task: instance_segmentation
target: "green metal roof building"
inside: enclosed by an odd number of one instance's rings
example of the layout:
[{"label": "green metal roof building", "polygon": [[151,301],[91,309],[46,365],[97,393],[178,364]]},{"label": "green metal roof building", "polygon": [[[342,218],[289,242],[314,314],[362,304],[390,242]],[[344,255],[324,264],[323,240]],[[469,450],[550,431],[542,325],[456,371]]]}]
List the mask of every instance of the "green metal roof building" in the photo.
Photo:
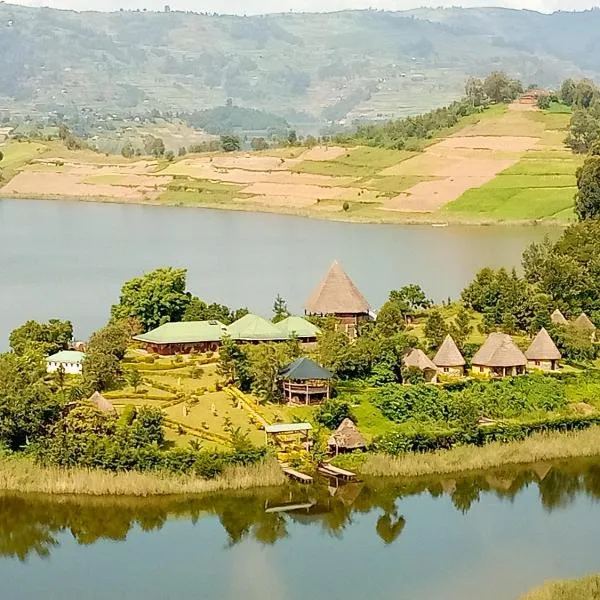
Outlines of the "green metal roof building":
[{"label": "green metal roof building", "polygon": [[168,355],[180,353],[185,354],[195,351],[217,351],[221,340],[228,333],[227,328],[223,323],[216,321],[200,321],[167,323],[149,332],[133,337],[134,340],[144,343],[149,351]]},{"label": "green metal roof building", "polygon": [[289,339],[289,336],[273,323],[257,315],[252,314],[248,314],[232,324],[227,329],[229,334],[233,340],[240,341],[255,341],[259,342],[282,341]]},{"label": "green metal roof building", "polygon": [[304,318],[297,316],[291,316],[276,324],[277,328],[288,338],[296,337],[300,340],[305,340],[316,341],[317,337],[320,332],[320,329]]}]

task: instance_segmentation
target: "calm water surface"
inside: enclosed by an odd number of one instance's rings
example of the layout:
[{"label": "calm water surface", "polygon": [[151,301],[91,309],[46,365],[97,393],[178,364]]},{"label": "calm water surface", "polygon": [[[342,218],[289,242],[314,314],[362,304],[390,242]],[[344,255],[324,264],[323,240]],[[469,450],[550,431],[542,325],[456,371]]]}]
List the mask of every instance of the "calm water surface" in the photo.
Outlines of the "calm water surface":
[{"label": "calm water surface", "polygon": [[[0,578],[3,600],[61,599],[96,600],[165,600],[187,598],[214,600],[367,600],[512,600],[549,578],[577,577],[600,570],[600,462],[576,462],[452,479],[405,484],[376,480],[344,486],[335,490],[324,485],[211,496],[195,499],[103,499],[54,501],[43,497],[0,497]],[[285,512],[286,507],[294,503],[307,506]]]},{"label": "calm water surface", "polygon": [[237,306],[248,306],[252,311],[269,315],[275,295],[283,294],[293,311],[300,311],[308,295],[334,259],[339,259],[376,309],[385,301],[388,291],[408,283],[418,283],[436,300],[455,297],[481,266],[519,266],[522,250],[533,241],[540,240],[547,234],[557,236],[560,230],[540,227],[451,227],[362,225],[320,221],[285,216],[190,209],[64,202],[0,200],[0,348],[4,348],[9,331],[28,319],[66,318],[72,320],[80,338],[104,324],[125,280],[159,266],[180,266],[189,268],[189,288],[202,298]]}]

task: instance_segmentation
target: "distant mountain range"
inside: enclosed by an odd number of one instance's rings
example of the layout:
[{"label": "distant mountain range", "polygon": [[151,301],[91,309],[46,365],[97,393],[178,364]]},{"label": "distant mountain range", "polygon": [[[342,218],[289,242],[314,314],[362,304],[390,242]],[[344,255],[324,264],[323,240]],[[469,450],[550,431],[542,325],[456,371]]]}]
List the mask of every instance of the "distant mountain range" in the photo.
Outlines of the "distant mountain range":
[{"label": "distant mountain range", "polygon": [[152,108],[176,111],[194,111],[225,104],[229,97],[237,105],[269,111],[294,123],[392,117],[421,112],[459,97],[468,75],[484,75],[495,69],[505,70],[527,82],[553,87],[566,77],[600,77],[600,9],[580,13],[559,12],[551,15],[504,9],[422,9],[403,12],[349,11],[325,14],[286,14],[250,17],[221,16],[178,12],[151,12],[81,13],[42,8],[31,8],[1,3],[0,8],[0,103],[27,112],[64,111],[85,107],[114,112],[139,111]]}]

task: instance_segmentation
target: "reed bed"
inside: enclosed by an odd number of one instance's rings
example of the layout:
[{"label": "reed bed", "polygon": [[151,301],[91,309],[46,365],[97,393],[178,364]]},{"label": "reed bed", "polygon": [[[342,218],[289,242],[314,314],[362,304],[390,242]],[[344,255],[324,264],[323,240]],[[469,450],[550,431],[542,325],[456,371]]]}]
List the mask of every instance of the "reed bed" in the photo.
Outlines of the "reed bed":
[{"label": "reed bed", "polygon": [[600,596],[600,576],[596,575],[579,580],[562,582],[549,582],[541,587],[523,596],[520,600],[597,600]]},{"label": "reed bed", "polygon": [[98,470],[53,468],[41,467],[28,458],[0,458],[0,491],[7,492],[37,493],[63,495],[80,494],[94,496],[149,496],[209,493],[225,490],[235,490],[282,485],[286,480],[276,460],[270,460],[247,467],[229,467],[217,478],[208,480],[190,476],[179,476],[157,473],[125,472],[120,473]]},{"label": "reed bed", "polygon": [[437,474],[445,474],[490,469],[510,465],[523,464],[581,457],[600,456],[600,427],[594,427],[587,430],[573,433],[536,434],[522,441],[504,444],[500,443],[493,443],[482,447],[468,446],[457,447],[449,450],[423,454],[408,454],[397,457],[381,454],[371,455],[360,468],[361,474],[375,476],[414,477]]}]

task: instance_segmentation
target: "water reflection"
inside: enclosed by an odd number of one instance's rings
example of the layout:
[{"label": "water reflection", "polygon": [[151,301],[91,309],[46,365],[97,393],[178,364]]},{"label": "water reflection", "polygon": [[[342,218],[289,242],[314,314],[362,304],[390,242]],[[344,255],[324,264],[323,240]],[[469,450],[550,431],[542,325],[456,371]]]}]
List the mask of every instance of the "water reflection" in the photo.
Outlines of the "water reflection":
[{"label": "water reflection", "polygon": [[296,486],[239,493],[225,493],[202,497],[133,499],[115,498],[63,498],[58,500],[45,496],[0,496],[0,556],[26,561],[31,556],[47,557],[58,547],[60,534],[68,533],[79,545],[90,545],[102,540],[125,541],[134,527],[147,532],[161,529],[168,519],[188,520],[195,524],[199,519],[208,517],[217,518],[226,533],[229,545],[233,546],[248,538],[268,546],[289,537],[292,524],[318,527],[329,536],[340,537],[359,514],[373,513],[378,515],[374,533],[387,546],[400,539],[407,522],[399,507],[400,500],[410,496],[427,494],[435,498],[448,496],[456,510],[465,514],[486,494],[493,494],[500,500],[512,502],[517,495],[527,487],[537,486],[541,506],[548,512],[567,508],[580,495],[600,500],[600,460],[582,460],[551,465],[537,465],[525,468],[503,470],[466,476],[406,481],[376,479],[336,486],[320,485],[309,487]]}]

